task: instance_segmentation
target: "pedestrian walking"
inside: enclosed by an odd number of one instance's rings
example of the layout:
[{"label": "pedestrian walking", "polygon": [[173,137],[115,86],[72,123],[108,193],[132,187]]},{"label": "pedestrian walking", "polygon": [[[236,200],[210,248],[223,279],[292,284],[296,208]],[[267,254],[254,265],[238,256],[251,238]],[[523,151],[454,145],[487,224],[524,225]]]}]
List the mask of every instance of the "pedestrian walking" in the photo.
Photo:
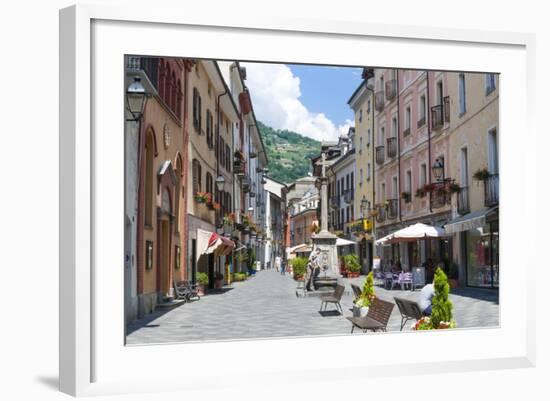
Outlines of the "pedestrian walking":
[{"label": "pedestrian walking", "polygon": [[280,267],[281,269],[281,275],[285,275],[285,268],[286,263],[285,261],[281,261]]}]

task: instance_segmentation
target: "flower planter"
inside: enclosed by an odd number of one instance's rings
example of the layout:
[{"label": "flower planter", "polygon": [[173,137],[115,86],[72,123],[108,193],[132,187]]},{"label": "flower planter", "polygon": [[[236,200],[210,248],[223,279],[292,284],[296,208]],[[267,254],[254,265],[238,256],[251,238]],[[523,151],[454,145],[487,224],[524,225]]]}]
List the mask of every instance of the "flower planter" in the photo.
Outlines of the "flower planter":
[{"label": "flower planter", "polygon": [[197,295],[200,296],[204,296],[205,294],[205,286],[201,284],[198,284],[197,287]]},{"label": "flower planter", "polygon": [[458,288],[459,286],[458,279],[450,279],[449,277],[448,281],[450,288]]},{"label": "flower planter", "polygon": [[357,272],[347,271],[347,277],[350,278],[356,278],[360,276],[360,272]]},{"label": "flower planter", "polygon": [[352,309],[353,317],[365,317],[368,313],[369,307],[360,307],[354,304]]},{"label": "flower planter", "polygon": [[215,280],[214,287],[215,289],[219,289],[223,287],[223,279],[218,279],[220,280]]}]

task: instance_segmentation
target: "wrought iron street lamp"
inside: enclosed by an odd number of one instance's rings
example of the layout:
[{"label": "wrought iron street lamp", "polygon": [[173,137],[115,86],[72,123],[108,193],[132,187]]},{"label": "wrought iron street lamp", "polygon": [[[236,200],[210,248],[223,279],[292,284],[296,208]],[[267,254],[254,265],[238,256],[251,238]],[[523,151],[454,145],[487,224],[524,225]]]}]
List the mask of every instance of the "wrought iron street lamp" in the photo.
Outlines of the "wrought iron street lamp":
[{"label": "wrought iron street lamp", "polygon": [[368,205],[368,201],[364,195],[363,196],[360,206],[361,212],[362,217],[365,217],[365,210],[366,210]]},{"label": "wrought iron street lamp", "polygon": [[215,181],[217,190],[221,192],[224,190],[225,182],[225,177],[222,175],[218,175]]},{"label": "wrought iron street lamp", "polygon": [[439,158],[437,158],[432,167],[432,171],[434,176],[437,181],[441,181],[443,179],[444,171],[444,166],[443,161]]},{"label": "wrought iron street lamp", "polygon": [[133,117],[128,121],[136,121],[140,120],[143,115],[147,99],[147,93],[145,87],[142,85],[140,77],[134,77],[134,81],[128,86],[126,93],[127,108],[130,113]]}]

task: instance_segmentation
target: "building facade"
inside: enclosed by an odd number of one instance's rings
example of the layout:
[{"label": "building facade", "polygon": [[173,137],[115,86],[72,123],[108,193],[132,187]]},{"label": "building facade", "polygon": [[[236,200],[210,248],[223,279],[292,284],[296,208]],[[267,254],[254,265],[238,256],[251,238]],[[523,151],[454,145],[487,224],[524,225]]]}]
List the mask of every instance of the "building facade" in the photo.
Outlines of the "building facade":
[{"label": "building facade", "polygon": [[284,201],[285,197],[283,191],[286,185],[270,178],[265,178],[265,204],[266,208],[265,219],[265,233],[264,258],[264,268],[273,268],[275,265],[275,259],[277,256],[283,258],[285,249],[284,242],[284,217],[286,213],[286,205]]},{"label": "building facade", "polygon": [[375,203],[374,192],[375,181],[374,170],[375,161],[374,156],[374,143],[373,139],[374,125],[374,70],[364,68],[363,73],[363,80],[349,99],[348,104],[354,113],[355,121],[355,143],[354,141],[356,167],[355,182],[354,213],[356,220],[353,231],[358,242],[358,254],[363,272],[367,273],[372,267],[374,252],[373,243],[374,235],[374,219],[369,215]]},{"label": "building facade", "polygon": [[129,269],[126,275],[126,282],[128,299],[126,313],[127,322],[153,311],[158,303],[164,302],[166,298],[172,295],[172,282],[185,279],[185,269],[182,257],[185,251],[184,230],[186,218],[183,208],[185,196],[184,190],[188,155],[184,153],[186,140],[186,97],[188,75],[193,63],[183,59],[164,58],[127,57],[127,77],[139,76],[148,94],[148,99],[137,128],[137,147],[135,131],[136,127],[126,126],[126,170],[128,174],[126,185],[126,219],[133,227],[126,230],[126,257]]},{"label": "building facade", "polygon": [[454,262],[458,268],[461,285],[499,288],[499,260],[498,256],[499,236],[499,162],[498,141],[499,129],[499,78],[497,74],[455,73],[448,76],[451,118],[450,125],[450,171],[460,188],[452,200],[454,219],[446,226],[447,232],[453,236],[453,246]]}]

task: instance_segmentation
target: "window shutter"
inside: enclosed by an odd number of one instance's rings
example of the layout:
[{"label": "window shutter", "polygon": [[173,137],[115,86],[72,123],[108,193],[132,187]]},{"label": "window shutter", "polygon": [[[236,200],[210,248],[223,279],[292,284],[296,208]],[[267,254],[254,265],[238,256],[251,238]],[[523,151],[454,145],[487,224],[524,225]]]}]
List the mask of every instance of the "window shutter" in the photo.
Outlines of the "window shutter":
[{"label": "window shutter", "polygon": [[199,94],[198,97],[198,124],[197,122],[199,134],[201,133],[202,125],[202,109],[201,98]]}]

